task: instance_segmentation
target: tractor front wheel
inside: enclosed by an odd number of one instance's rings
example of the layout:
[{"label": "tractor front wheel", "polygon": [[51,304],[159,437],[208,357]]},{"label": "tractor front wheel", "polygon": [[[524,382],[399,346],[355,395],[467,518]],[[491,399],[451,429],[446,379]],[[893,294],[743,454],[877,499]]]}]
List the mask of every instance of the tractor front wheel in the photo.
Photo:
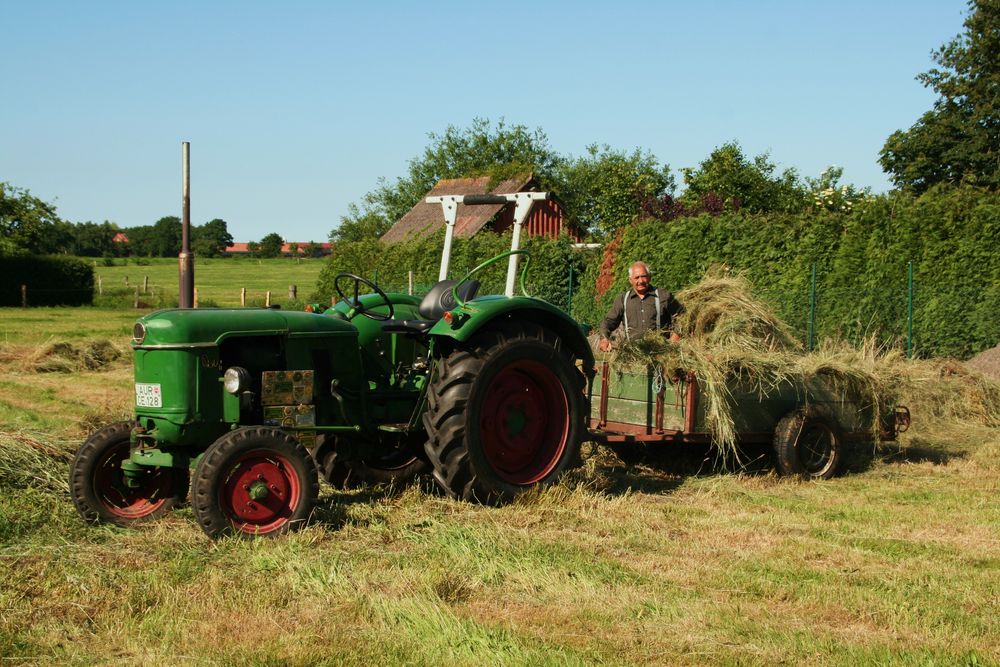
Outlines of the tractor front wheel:
[{"label": "tractor front wheel", "polygon": [[841,456],[842,440],[836,429],[826,417],[819,415],[811,415],[798,411],[785,416],[777,424],[774,437],[774,448],[778,471],[784,475],[796,475],[806,479],[829,479],[837,473]]},{"label": "tractor front wheel", "polygon": [[439,360],[429,391],[424,421],[429,438],[426,448],[436,482],[452,497],[486,503],[504,502],[531,488],[551,483],[579,459],[579,447],[585,431],[584,377],[556,334],[535,324],[510,322],[500,327],[492,327],[477,335],[470,344]]},{"label": "tractor front wheel", "polygon": [[210,446],[195,470],[192,492],[192,506],[199,525],[213,539],[233,534],[243,537],[280,535],[304,525],[312,512],[318,495],[318,480],[315,466],[306,449],[295,439],[280,430],[266,427],[245,427],[227,433]]},{"label": "tractor front wheel", "polygon": [[130,456],[130,433],[135,424],[131,422],[119,422],[100,429],[91,435],[77,451],[71,468],[70,489],[76,510],[84,520],[91,523],[108,523],[124,526],[159,518],[184,501],[187,493],[189,475],[186,469],[162,467],[151,467],[142,471],[129,480],[121,466]]}]

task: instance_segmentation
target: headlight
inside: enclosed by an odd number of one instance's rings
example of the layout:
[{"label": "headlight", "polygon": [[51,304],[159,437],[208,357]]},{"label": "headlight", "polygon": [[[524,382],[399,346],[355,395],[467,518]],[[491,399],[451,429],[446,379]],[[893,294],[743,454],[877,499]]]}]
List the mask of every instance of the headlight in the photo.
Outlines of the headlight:
[{"label": "headlight", "polygon": [[138,344],[142,343],[146,334],[146,329],[143,323],[137,321],[133,328],[133,332],[132,337],[134,342]]},{"label": "headlight", "polygon": [[250,375],[247,370],[241,367],[230,367],[224,372],[223,382],[225,391],[231,394],[236,395],[248,388],[250,383]]}]

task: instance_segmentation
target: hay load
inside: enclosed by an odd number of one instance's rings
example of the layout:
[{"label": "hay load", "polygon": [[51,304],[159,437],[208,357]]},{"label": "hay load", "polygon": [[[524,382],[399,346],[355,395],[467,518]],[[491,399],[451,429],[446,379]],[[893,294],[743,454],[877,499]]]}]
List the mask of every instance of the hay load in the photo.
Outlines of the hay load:
[{"label": "hay load", "polygon": [[818,350],[807,354],[784,322],[765,303],[755,297],[747,279],[715,268],[701,281],[677,294],[686,311],[675,320],[674,329],[682,336],[679,342],[671,342],[657,332],[617,348],[608,360],[618,372],[637,372],[651,364],[663,368],[666,375],[677,377],[689,371],[696,375],[705,411],[705,424],[724,457],[739,463],[736,423],[734,419],[734,395],[755,394],[762,399],[775,393],[793,390],[808,404],[812,400],[834,401],[855,406],[865,430],[873,436],[878,432],[878,415],[896,404],[905,381],[900,352],[867,344],[858,350],[845,344],[824,343]]}]

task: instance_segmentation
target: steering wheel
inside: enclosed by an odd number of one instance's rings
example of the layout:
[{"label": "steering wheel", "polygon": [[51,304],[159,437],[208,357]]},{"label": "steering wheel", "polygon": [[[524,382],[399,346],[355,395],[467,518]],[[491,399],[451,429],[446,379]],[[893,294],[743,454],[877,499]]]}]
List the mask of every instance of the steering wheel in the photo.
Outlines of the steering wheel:
[{"label": "steering wheel", "polygon": [[[353,273],[344,272],[336,275],[333,284],[338,296],[350,306],[352,312],[348,312],[348,319],[359,313],[370,319],[378,321],[386,321],[392,319],[394,314],[393,305],[388,296],[374,283]],[[360,302],[360,288],[362,284],[372,289],[381,299],[383,303],[375,303],[376,307],[384,304],[388,309],[388,313],[384,315],[372,312]],[[353,280],[353,299],[349,298],[341,287],[340,282],[345,278]]]}]

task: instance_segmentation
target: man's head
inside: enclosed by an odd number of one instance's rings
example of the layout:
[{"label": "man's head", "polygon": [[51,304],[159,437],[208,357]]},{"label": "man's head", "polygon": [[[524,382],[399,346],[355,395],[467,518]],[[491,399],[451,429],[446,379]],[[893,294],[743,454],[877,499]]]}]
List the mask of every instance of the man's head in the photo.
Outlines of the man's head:
[{"label": "man's head", "polygon": [[629,267],[629,282],[636,293],[642,296],[648,292],[650,284],[650,273],[646,264],[641,261],[636,261]]}]

